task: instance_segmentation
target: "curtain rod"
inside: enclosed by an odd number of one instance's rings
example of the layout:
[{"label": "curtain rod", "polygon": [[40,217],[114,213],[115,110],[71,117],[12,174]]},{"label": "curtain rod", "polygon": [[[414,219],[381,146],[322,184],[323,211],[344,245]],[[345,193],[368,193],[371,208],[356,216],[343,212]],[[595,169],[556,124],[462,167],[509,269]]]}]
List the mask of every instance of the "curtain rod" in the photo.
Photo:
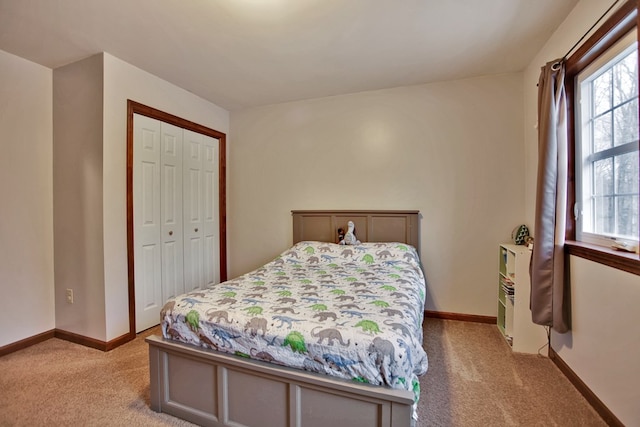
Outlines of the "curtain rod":
[{"label": "curtain rod", "polygon": [[583,35],[567,52],[561,59],[558,63],[558,65],[566,60],[568,56],[584,39],[602,20],[612,9],[620,0],[615,0],[614,2],[604,13]]}]

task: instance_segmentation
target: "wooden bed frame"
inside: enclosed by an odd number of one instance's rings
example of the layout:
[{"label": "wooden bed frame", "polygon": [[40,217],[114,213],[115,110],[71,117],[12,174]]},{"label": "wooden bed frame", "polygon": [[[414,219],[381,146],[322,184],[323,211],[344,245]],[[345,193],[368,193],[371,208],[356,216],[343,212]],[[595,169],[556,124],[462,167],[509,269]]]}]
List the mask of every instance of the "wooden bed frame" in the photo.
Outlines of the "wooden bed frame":
[{"label": "wooden bed frame", "polygon": [[[200,425],[234,427],[250,426],[329,427],[407,427],[413,425],[412,412],[413,392],[358,383],[230,355],[165,339],[151,335],[146,340],[149,345],[151,407],[154,411],[167,413]],[[348,211],[293,211],[293,243],[308,240],[336,242],[338,238],[338,228],[346,229],[347,221],[353,221],[358,241],[396,241],[410,244],[419,249],[419,211]]]}]

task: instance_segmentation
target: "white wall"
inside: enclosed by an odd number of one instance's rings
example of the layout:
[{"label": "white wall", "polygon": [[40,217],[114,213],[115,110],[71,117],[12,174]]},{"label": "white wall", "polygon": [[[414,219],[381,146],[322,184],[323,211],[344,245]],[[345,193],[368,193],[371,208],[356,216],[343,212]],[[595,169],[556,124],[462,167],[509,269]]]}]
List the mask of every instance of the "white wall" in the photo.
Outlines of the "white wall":
[{"label": "white wall", "polygon": [[619,419],[627,426],[640,426],[640,391],[638,387],[640,383],[640,334],[637,327],[640,321],[637,305],[640,300],[640,280],[638,276],[608,267],[580,258],[572,256],[570,260],[571,282],[572,332],[567,334],[553,334],[552,345],[555,351]]},{"label": "white wall", "polygon": [[2,134],[0,142],[0,292],[3,301],[0,313],[0,347],[54,329],[53,206],[52,171],[52,74],[51,70],[0,50],[0,127]]},{"label": "white wall", "polygon": [[[640,298],[639,277],[579,258],[571,257],[570,264],[571,283],[572,331],[565,334],[552,333],[552,347],[569,366],[620,420],[627,425],[640,425],[640,387],[640,372],[637,368],[640,357],[640,336],[637,332],[637,324],[640,319],[636,305]],[[537,132],[535,128],[537,109],[537,84],[540,68],[547,62],[563,56],[605,11],[611,2],[605,3],[600,0],[582,0],[575,8],[534,59],[524,73],[524,118],[526,165],[526,209],[527,221],[532,224],[535,211],[535,188],[537,161]]]},{"label": "white wall", "polygon": [[227,134],[229,130],[229,113],[223,109],[159,78],[127,63],[111,55],[104,53],[104,83],[103,170],[103,217],[105,305],[106,315],[106,341],[111,340],[129,332],[128,311],[127,245],[126,228],[126,132],[127,98]]},{"label": "white wall", "polygon": [[508,241],[512,229],[524,221],[524,199],[522,127],[522,74],[501,75],[337,96],[236,111],[231,114],[232,139],[229,148],[229,212],[228,216],[230,277],[246,272],[275,257],[292,243],[292,223],[290,211],[297,209],[418,209],[421,213],[421,254],[428,282],[427,310],[496,316],[498,243]]},{"label": "white wall", "polygon": [[[103,176],[102,141],[102,109],[103,63],[101,55],[96,55],[53,70],[53,125],[54,238],[56,329],[102,340],[105,329],[104,300],[104,275],[102,227],[103,219],[102,188]],[[72,289],[74,304],[66,303],[66,289]]]}]

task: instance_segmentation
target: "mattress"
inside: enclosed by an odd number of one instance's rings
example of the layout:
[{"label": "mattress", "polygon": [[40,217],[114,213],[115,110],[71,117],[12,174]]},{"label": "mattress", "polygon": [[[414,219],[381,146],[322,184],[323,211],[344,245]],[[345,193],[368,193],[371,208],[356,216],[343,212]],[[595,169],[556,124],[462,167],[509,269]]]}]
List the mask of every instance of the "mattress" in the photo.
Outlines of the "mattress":
[{"label": "mattress", "polygon": [[422,344],[422,325],[425,296],[425,280],[417,252],[412,246],[401,243],[365,243],[353,246],[308,241],[298,243],[267,264],[240,277],[171,299],[165,305],[161,313],[162,331],[165,338],[244,357],[351,380],[413,391],[417,402],[419,394],[418,377],[426,372],[428,363]]}]

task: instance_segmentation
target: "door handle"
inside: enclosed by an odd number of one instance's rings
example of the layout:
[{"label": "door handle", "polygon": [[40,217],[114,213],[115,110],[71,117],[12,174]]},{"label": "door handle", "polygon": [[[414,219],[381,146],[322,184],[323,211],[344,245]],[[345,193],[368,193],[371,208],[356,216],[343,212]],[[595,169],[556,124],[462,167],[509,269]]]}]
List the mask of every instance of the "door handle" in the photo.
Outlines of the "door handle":
[{"label": "door handle", "polygon": [[173,235],[173,231],[169,231],[168,235],[169,234],[171,237]]},{"label": "door handle", "polygon": [[198,228],[195,228],[194,231],[197,232],[198,232]]}]

